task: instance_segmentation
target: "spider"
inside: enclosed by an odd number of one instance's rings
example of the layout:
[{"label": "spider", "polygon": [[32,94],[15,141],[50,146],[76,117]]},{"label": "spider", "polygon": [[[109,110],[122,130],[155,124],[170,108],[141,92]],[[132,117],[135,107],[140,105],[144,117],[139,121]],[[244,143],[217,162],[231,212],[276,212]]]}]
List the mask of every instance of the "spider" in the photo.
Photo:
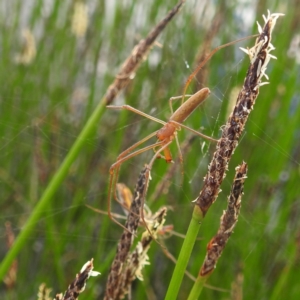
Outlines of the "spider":
[{"label": "spider", "polygon": [[[125,150],[119,155],[116,162],[112,164],[109,170],[110,174],[108,194],[108,215],[111,220],[126,230],[127,230],[121,223],[114,218],[114,215],[111,211],[111,200],[112,192],[114,193],[114,197],[119,204],[125,208],[127,208],[118,199],[116,193],[116,186],[120,168],[122,163],[133,157],[149,150],[153,149],[155,153],[150,162],[150,170],[155,159],[159,157],[163,158],[169,163],[173,162],[171,153],[169,147],[171,143],[175,140],[178,148],[180,160],[181,164],[183,160],[177,136],[177,132],[182,128],[186,129],[201,137],[214,142],[217,142],[217,140],[203,134],[183,124],[182,124],[201,103],[209,96],[210,92],[209,88],[205,87],[192,95],[186,95],[186,91],[192,79],[212,56],[219,50],[243,40],[259,36],[257,35],[253,35],[219,46],[211,51],[188,78],[185,85],[183,95],[178,97],[171,98],[169,102],[172,114],[170,118],[167,122],[161,120],[145,113],[128,105],[116,106],[112,105],[108,105],[107,108],[112,109],[123,109],[128,110],[147,118],[155,122],[162,124],[162,128],[150,134]],[[155,136],[156,136],[157,140],[155,143],[135,151],[136,148]],[[182,98],[180,107],[173,113],[172,101],[177,99]],[[144,217],[143,210],[141,210],[141,218],[146,225],[146,222]],[[184,97],[189,97],[185,102],[184,101]],[[163,152],[163,156],[159,153]]]}]

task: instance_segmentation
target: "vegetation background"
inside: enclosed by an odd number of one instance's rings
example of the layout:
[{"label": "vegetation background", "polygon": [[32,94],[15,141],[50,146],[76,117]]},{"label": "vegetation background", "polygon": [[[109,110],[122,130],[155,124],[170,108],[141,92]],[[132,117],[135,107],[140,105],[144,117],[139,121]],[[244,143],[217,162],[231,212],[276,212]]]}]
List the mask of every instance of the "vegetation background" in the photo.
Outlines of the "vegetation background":
[{"label": "vegetation background", "polygon": [[[242,292],[245,299],[297,299],[300,294],[300,189],[299,185],[300,137],[300,81],[299,74],[300,52],[300,1],[205,1],[187,0],[181,11],[169,24],[125,91],[116,98],[114,104],[126,103],[165,121],[170,115],[168,100],[171,96],[181,95],[186,78],[190,75],[203,51],[257,32],[256,19],[263,26],[262,14],[268,15],[266,11],[286,13],[285,17],[279,19],[274,30],[272,43],[277,48],[271,53],[279,58],[270,62],[267,72],[271,84],[262,87],[254,109],[247,124],[245,133],[230,163],[228,174],[222,185],[222,193],[207,215],[189,264],[189,271],[196,275],[204,259],[206,245],[217,230],[233,177],[235,167],[244,160],[249,166],[239,222],[209,282],[224,291],[205,288],[202,294],[204,299],[239,299]],[[41,195],[76,139],[87,120],[113,80],[121,64],[131,52],[135,44],[153,28],[178,1],[173,0],[163,1],[107,1],[11,0],[0,3],[1,48],[0,87],[0,150],[0,181],[1,199],[0,254],[2,259],[7,252],[5,223],[9,222],[16,237],[37,204]],[[86,204],[105,211],[107,207],[107,195],[109,168],[120,152],[158,128],[158,124],[130,112],[107,110],[73,165],[17,256],[17,281],[9,288],[2,282],[0,289],[0,299],[35,299],[39,285],[43,282],[54,290],[52,295],[64,291],[85,262],[93,257],[95,269],[102,275],[90,279],[82,299],[95,299],[103,296],[108,272],[122,229],[110,221],[108,217],[94,212]],[[194,80],[189,93],[207,85],[213,91],[208,100],[186,121],[186,125],[218,138],[238,89],[242,86],[249,60],[237,47],[252,47],[254,40],[249,40],[219,51],[206,65],[201,76]],[[214,146],[197,137],[190,142],[184,154],[184,172],[183,181],[179,162],[163,194],[156,192],[170,166],[163,160],[155,161],[147,198],[153,211],[164,205],[170,206],[166,224],[172,224],[176,232],[185,233],[192,213],[192,201],[199,193]],[[154,243],[149,253],[151,265],[144,268],[144,281],[133,285],[133,299],[163,299],[175,264],[166,258],[158,244]],[[150,151],[122,164],[119,181],[133,189],[139,173],[154,153]],[[163,241],[176,258],[183,240],[174,235]],[[180,291],[180,299],[185,299],[193,283],[186,277]],[[191,133],[183,130],[178,135],[182,144],[191,139]],[[179,155],[174,144],[171,149],[175,159]],[[113,211],[122,213],[121,208],[114,202]]]}]

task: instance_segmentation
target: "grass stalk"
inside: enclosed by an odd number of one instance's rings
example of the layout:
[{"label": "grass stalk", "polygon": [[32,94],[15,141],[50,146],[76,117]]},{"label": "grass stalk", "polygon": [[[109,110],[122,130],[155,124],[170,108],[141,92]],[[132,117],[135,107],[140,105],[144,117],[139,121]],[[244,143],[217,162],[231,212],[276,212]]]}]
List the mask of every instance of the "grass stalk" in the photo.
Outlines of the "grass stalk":
[{"label": "grass stalk", "polygon": [[198,276],[189,295],[188,300],[193,300],[198,299],[198,298],[201,293],[205,283],[206,283],[206,281],[209,276],[209,275],[205,276]]},{"label": "grass stalk", "polygon": [[[217,144],[216,149],[211,162],[208,167],[208,172],[204,179],[204,184],[196,201],[188,232],[188,242],[184,242],[168,289],[166,299],[176,299],[189,258],[199,230],[199,224],[196,231],[194,216],[197,215],[205,216],[209,208],[216,200],[220,191],[220,187],[226,175],[228,168],[229,162],[237,146],[249,115],[252,110],[259,92],[259,87],[264,84],[260,82],[265,74],[267,66],[271,58],[270,51],[274,49],[271,45],[272,31],[276,23],[277,18],[283,14],[271,14],[268,11],[268,16],[264,18],[266,23],[262,29],[259,24],[258,30],[260,34],[252,48],[247,50],[243,49],[249,56],[250,60],[250,65],[248,69],[244,84],[237,98],[236,104],[225,125],[222,130],[222,135]],[[201,291],[202,287],[196,287],[194,293]],[[189,234],[189,230],[193,230],[193,234]]]},{"label": "grass stalk", "polygon": [[200,209],[196,206],[193,212],[192,218],[187,231],[177,262],[174,269],[172,278],[166,295],[165,300],[169,300],[176,299],[184,274],[181,270],[186,270],[187,265],[199,231],[203,218],[204,217]]},{"label": "grass stalk", "polygon": [[280,276],[277,283],[276,284],[271,295],[270,300],[274,300],[279,299],[284,296],[283,295],[284,287],[287,285],[289,277],[291,273],[292,269],[296,264],[297,258],[296,251],[294,248],[294,250],[289,257],[286,266],[285,266],[280,274]]}]

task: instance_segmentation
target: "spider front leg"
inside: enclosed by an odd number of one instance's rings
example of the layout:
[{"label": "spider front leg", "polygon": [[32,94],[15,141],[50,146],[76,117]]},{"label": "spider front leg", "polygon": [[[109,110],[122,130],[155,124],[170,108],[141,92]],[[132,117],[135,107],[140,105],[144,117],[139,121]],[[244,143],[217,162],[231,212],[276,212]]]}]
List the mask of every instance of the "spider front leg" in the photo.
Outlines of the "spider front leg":
[{"label": "spider front leg", "polygon": [[[135,152],[130,154],[132,151],[142,144],[156,135],[157,131],[155,131],[149,135],[138,142],[134,144],[121,153],[117,158],[117,160],[110,168],[110,172],[111,174],[111,170],[116,169],[116,181],[118,178],[120,166],[124,161],[128,160],[128,159],[148,150],[148,148],[147,147],[139,150]],[[116,191],[115,184],[113,189],[114,191],[114,198],[119,202],[117,199]],[[151,150],[151,146],[149,146],[150,148]],[[119,166],[119,167],[116,166],[120,165]]]},{"label": "spider front leg", "polygon": [[172,114],[174,113],[173,108],[172,102],[176,100],[182,99],[181,100],[181,106],[183,103],[183,98],[190,97],[193,95],[183,95],[185,96],[179,95],[181,96],[175,96],[170,98],[169,100],[169,104],[170,110]]},{"label": "spider front leg", "polygon": [[[112,192],[114,195],[115,200],[120,204],[120,205],[126,209],[125,205],[120,201],[117,199],[116,190],[116,186],[118,178],[119,172],[120,167],[122,163],[131,158],[144,152],[159,146],[163,146],[164,142],[158,142],[154,144],[150,145],[131,153],[130,152],[140,145],[142,143],[154,136],[156,133],[156,131],[145,138],[124,151],[119,155],[119,159],[110,167],[110,172],[109,183],[108,196],[107,200],[108,204],[108,215],[111,220],[123,228],[128,231],[128,229],[118,221],[115,219],[111,211],[111,204]],[[161,149],[157,152],[160,153]],[[152,167],[153,162],[150,166]]]}]

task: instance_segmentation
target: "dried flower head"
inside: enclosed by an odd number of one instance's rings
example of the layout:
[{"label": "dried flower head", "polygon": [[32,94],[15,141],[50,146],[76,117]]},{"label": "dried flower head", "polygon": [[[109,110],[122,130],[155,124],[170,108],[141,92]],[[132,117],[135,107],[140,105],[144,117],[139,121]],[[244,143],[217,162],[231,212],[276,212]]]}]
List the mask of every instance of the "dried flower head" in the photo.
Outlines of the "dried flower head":
[{"label": "dried flower head", "polygon": [[141,239],[133,251],[128,257],[127,262],[123,269],[121,279],[119,285],[119,291],[116,299],[123,299],[125,295],[130,292],[132,282],[137,278],[142,281],[143,279],[142,271],[145,265],[150,265],[149,258],[147,254],[150,247],[152,241],[157,238],[158,232],[162,230],[166,215],[167,209],[166,207],[162,207],[159,211],[155,213],[151,220],[147,219],[149,232],[147,229],[143,234]]},{"label": "dried flower head", "polygon": [[74,11],[72,17],[71,32],[78,38],[80,38],[84,36],[87,30],[88,26],[88,8],[86,4],[82,1],[76,1],[74,4]]},{"label": "dried flower head", "polygon": [[41,283],[43,284],[40,284],[38,294],[37,293],[38,298],[36,299],[41,300],[51,300],[54,298],[50,297],[50,294],[52,290],[51,288],[47,288],[46,284],[45,283]]},{"label": "dried flower head", "polygon": [[83,292],[85,289],[86,284],[87,280],[90,276],[98,276],[100,273],[96,271],[93,271],[93,259],[91,259],[91,260],[84,264],[82,268],[81,269],[79,274],[77,274],[75,279],[69,286],[67,290],[64,295],[60,294],[57,294],[55,300],[74,300],[78,298],[79,294]]},{"label": "dried flower head", "polygon": [[20,54],[16,55],[15,60],[16,63],[20,64],[27,65],[31,64],[34,59],[36,55],[36,46],[35,39],[32,32],[28,29],[24,29],[22,32],[22,35],[24,40],[22,49]]},{"label": "dried flower head", "polygon": [[203,264],[200,271],[200,276],[206,276],[213,272],[218,260],[222,253],[229,238],[232,233],[235,226],[238,220],[238,216],[240,212],[241,204],[241,198],[243,193],[244,181],[245,181],[248,168],[246,163],[244,161],[241,165],[236,168],[236,173],[229,197],[228,198],[228,203],[227,210],[223,212],[223,215],[221,216],[220,225],[219,229],[216,235],[210,241],[207,246],[207,253]]},{"label": "dried flower head", "polygon": [[220,191],[220,186],[226,175],[229,161],[237,146],[249,115],[254,105],[259,92],[259,87],[269,82],[262,82],[263,77],[268,78],[266,74],[266,69],[270,59],[275,57],[269,53],[275,48],[271,43],[271,39],[272,31],[280,14],[279,13],[271,14],[268,11],[268,17],[264,16],[265,24],[262,29],[259,24],[258,29],[260,34],[256,41],[254,46],[250,49],[241,49],[246,52],[250,59],[250,65],[242,88],[238,95],[235,107],[222,129],[222,135],[217,144],[216,149],[211,162],[208,168],[208,172],[204,179],[204,185],[198,197],[195,201],[203,216],[216,199]]}]

